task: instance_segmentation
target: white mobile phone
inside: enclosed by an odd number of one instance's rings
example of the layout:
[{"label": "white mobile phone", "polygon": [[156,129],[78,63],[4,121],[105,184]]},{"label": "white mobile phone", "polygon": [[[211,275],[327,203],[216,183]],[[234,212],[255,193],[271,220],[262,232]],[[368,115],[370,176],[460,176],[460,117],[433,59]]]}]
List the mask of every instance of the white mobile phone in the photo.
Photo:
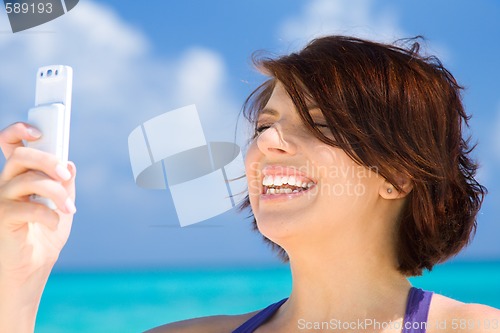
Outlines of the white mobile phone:
[{"label": "white mobile phone", "polygon": [[[42,137],[35,141],[27,142],[27,146],[33,148],[41,150],[56,155],[64,165],[68,160],[71,110],[73,69],[71,67],[62,65],[54,65],[50,66],[45,66],[38,69],[36,79],[35,106],[28,111],[28,123],[39,129],[42,133]],[[50,208],[55,209],[55,205],[48,199],[42,198],[37,195],[32,195],[31,200],[45,204]]]}]

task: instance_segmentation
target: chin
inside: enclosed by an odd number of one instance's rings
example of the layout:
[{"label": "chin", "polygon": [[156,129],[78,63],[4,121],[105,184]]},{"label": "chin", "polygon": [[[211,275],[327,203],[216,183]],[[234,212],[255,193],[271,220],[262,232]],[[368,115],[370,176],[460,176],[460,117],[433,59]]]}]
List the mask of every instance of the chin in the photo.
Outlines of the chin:
[{"label": "chin", "polygon": [[275,243],[283,247],[282,244],[287,240],[301,234],[301,238],[310,226],[308,226],[302,222],[310,220],[305,218],[294,218],[286,214],[275,212],[277,213],[267,213],[257,217],[256,215],[257,226],[260,233]]}]

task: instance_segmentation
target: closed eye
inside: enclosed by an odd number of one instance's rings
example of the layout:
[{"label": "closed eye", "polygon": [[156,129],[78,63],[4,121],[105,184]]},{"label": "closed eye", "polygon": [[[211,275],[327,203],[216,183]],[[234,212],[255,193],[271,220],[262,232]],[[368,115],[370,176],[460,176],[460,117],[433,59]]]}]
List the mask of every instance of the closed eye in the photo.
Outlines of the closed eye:
[{"label": "closed eye", "polygon": [[[271,125],[270,124],[267,124],[263,125],[257,126],[255,130],[256,134],[259,134],[271,127]],[[328,128],[329,128],[329,125],[326,124],[316,123],[314,125],[315,127]]]},{"label": "closed eye", "polygon": [[267,129],[271,127],[271,125],[267,124],[265,125],[263,125],[257,126],[255,130],[257,134],[259,134],[266,130]]},{"label": "closed eye", "polygon": [[333,133],[332,132],[329,125],[326,124],[316,123],[313,125],[324,135],[329,136]]}]

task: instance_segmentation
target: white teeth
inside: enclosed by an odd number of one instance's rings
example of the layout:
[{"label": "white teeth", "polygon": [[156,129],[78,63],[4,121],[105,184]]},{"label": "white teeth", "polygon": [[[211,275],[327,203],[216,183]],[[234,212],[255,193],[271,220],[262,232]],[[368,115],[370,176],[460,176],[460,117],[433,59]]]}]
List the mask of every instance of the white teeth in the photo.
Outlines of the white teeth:
[{"label": "white teeth", "polygon": [[288,184],[288,185],[306,189],[311,187],[315,184],[313,182],[309,182],[298,177],[294,175],[286,176],[279,176],[267,175],[263,177],[262,184],[263,186],[272,187],[279,187]]},{"label": "white teeth", "polygon": [[[297,193],[301,191],[300,189],[294,189],[286,187],[287,188],[276,188],[272,187],[270,188],[266,188],[265,194],[286,194]],[[311,183],[307,184],[304,184],[302,188],[305,190],[311,187],[315,183]]]},{"label": "white teeth", "polygon": [[266,190],[266,194],[288,194],[301,192],[297,189],[292,190],[291,188],[269,188],[267,189]]}]

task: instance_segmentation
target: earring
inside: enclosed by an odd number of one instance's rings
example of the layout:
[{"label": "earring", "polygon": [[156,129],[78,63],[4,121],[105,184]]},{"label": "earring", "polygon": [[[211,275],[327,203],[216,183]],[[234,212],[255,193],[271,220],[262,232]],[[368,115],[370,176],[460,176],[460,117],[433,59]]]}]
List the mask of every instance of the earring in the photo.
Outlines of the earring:
[{"label": "earring", "polygon": [[393,190],[391,189],[393,188],[387,188],[387,193],[391,194]]}]

